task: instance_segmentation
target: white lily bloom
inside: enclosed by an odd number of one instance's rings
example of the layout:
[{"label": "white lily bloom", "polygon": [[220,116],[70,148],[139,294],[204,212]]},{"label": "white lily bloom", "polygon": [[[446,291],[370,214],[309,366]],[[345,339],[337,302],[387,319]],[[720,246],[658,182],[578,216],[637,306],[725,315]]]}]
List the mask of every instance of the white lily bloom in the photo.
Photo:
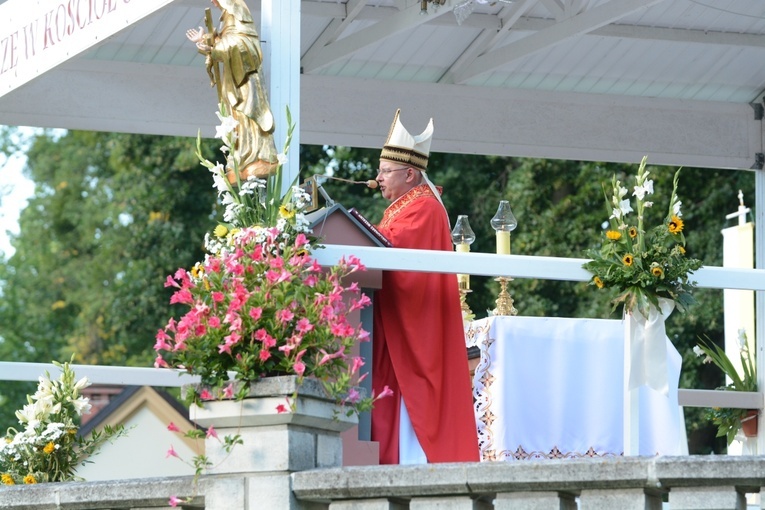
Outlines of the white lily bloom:
[{"label": "white lily bloom", "polygon": [[84,414],[89,414],[92,406],[91,405],[88,398],[84,397],[80,397],[73,400],[72,403],[78,415],[82,416]]},{"label": "white lily bloom", "polygon": [[746,330],[745,328],[741,328],[739,329],[738,330],[738,334],[737,338],[739,346],[740,349],[744,349],[747,345],[747,335]]},{"label": "white lily bloom", "polygon": [[622,214],[621,209],[617,208],[615,208],[612,210],[612,214],[609,219],[620,219]]},{"label": "white lily bloom", "polygon": [[698,357],[700,357],[704,355],[704,351],[702,350],[700,346],[696,345],[693,349],[694,354]]},{"label": "white lily bloom", "polygon": [[279,165],[283,165],[287,163],[288,161],[287,155],[283,153],[279,153],[277,156],[277,160]]},{"label": "white lily bloom", "polygon": [[629,200],[622,200],[619,206],[619,207],[623,216],[633,211]]},{"label": "white lily bloom", "polygon": [[655,204],[652,202],[648,201],[644,203],[644,207],[651,207]]},{"label": "white lily bloom", "polygon": [[673,214],[677,216],[678,217],[682,217],[681,208],[682,202],[678,201],[674,204],[673,209]]},{"label": "white lily bloom", "polygon": [[216,115],[222,123],[218,126],[216,126],[216,133],[215,137],[223,139],[227,135],[232,132],[233,132],[237,125],[237,121],[231,116],[222,116],[220,112],[216,112]]}]

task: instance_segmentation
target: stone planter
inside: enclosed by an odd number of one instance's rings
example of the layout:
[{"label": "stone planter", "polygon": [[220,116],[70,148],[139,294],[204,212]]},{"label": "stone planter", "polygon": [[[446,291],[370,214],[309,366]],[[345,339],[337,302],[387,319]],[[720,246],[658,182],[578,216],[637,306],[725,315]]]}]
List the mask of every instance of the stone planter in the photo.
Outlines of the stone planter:
[{"label": "stone planter", "polygon": [[[210,437],[205,442],[205,454],[212,465],[205,472],[209,476],[205,477],[205,509],[210,510],[245,510],[253,508],[276,508],[288,510],[305,510],[305,506],[293,496],[290,473],[322,467],[339,467],[342,463],[342,444],[340,433],[358,424],[356,416],[347,417],[342,407],[326,397],[322,385],[316,380],[306,379],[298,386],[296,376],[282,376],[263,379],[252,386],[249,396],[242,401],[224,400],[206,402],[203,407],[191,406],[190,418],[204,428],[214,427],[220,440]],[[222,437],[240,435],[243,444],[234,446],[229,455],[222,446]],[[294,412],[290,408],[289,401],[297,388],[298,394]]]},{"label": "stone planter", "polygon": [[[264,379],[252,385],[249,396],[242,401],[220,400],[205,402],[204,407],[192,406],[190,410],[190,418],[202,427],[214,427],[220,437],[239,434],[245,444],[234,447],[230,456],[222,449],[218,440],[209,437],[206,442],[206,454],[214,467],[209,471],[216,474],[245,472],[286,471],[290,472],[321,467],[334,467],[342,465],[342,448],[340,433],[357,424],[357,416],[345,416],[345,409],[326,397],[321,382],[307,378],[298,386],[296,376],[279,376]],[[297,388],[298,395],[294,411],[290,410],[290,401]],[[285,408],[288,412],[279,412]]]}]

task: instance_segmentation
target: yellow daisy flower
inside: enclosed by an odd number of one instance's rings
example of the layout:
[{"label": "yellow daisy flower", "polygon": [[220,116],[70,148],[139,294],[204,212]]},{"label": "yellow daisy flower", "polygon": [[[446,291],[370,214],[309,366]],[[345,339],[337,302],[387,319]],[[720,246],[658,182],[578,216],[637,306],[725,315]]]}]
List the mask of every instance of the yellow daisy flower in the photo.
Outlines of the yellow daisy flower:
[{"label": "yellow daisy flower", "polygon": [[668,225],[668,229],[670,233],[675,234],[682,232],[684,225],[683,220],[677,216],[673,215],[670,220]]},{"label": "yellow daisy flower", "polygon": [[599,277],[595,276],[593,279],[593,281],[597,287],[597,288],[601,289],[604,287],[604,283]]},{"label": "yellow daisy flower", "polygon": [[606,236],[609,240],[616,241],[620,239],[622,235],[620,232],[613,230],[609,230],[606,232]]},{"label": "yellow daisy flower", "polygon": [[0,476],[0,482],[4,485],[15,485],[15,483],[11,475],[7,473],[5,473]]},{"label": "yellow daisy flower", "polygon": [[633,239],[637,237],[638,232],[636,227],[630,227],[628,231],[629,236]]},{"label": "yellow daisy flower", "polygon": [[622,262],[627,266],[631,266],[632,265],[634,261],[634,257],[633,255],[628,253],[622,258]]},{"label": "yellow daisy flower", "polygon": [[43,449],[44,454],[51,454],[55,449],[55,443],[51,441],[47,443]]},{"label": "yellow daisy flower", "polygon": [[31,474],[29,474],[25,476],[23,480],[24,484],[36,484],[37,482],[36,478]]},{"label": "yellow daisy flower", "polygon": [[656,266],[651,269],[652,276],[660,277],[663,276],[663,272],[664,273],[662,268],[658,266]]}]

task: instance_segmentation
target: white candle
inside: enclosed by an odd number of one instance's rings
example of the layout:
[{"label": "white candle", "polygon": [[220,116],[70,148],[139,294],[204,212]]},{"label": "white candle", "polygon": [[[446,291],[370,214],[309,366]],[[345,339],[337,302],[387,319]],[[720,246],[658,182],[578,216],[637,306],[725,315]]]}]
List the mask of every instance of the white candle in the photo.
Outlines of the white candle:
[{"label": "white candle", "polygon": [[498,230],[496,234],[497,254],[502,254],[506,255],[510,254],[510,232]]},{"label": "white candle", "polygon": [[[461,289],[470,290],[469,282],[470,276],[467,274],[457,274],[459,288]],[[470,250],[470,245],[467,243],[459,243],[455,245],[457,253],[468,253]]]}]

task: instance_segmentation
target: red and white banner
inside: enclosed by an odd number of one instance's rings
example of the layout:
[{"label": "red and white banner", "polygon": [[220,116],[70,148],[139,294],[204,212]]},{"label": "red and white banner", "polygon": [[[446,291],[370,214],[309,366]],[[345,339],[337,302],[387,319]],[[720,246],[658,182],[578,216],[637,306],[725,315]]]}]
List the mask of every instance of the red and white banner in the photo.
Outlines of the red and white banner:
[{"label": "red and white banner", "polygon": [[86,50],[139,20],[159,10],[175,0],[8,0],[0,5],[0,17],[3,21],[0,27],[0,97]]}]

